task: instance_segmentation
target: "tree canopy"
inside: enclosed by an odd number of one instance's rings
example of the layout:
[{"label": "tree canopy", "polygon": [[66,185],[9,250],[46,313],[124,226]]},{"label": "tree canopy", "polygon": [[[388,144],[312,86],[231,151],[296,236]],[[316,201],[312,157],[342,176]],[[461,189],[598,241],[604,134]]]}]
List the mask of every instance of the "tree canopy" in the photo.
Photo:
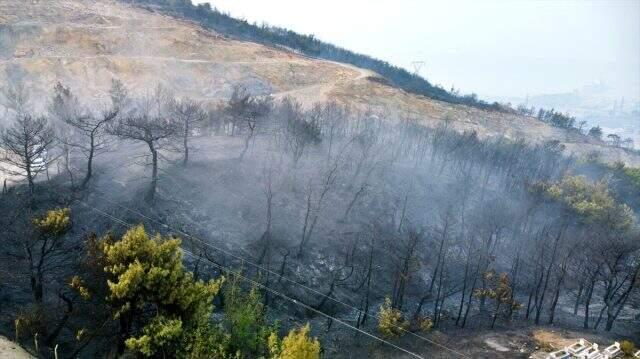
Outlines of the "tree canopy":
[{"label": "tree canopy", "polygon": [[159,235],[150,238],[143,226],[138,226],[126,232],[120,241],[114,241],[109,235],[101,241],[101,248],[104,256],[105,270],[110,276],[108,280],[109,294],[107,300],[115,318],[120,320],[127,349],[149,356],[159,352],[173,356],[186,356],[190,348],[184,345],[189,342],[188,338],[210,332],[210,319],[213,308],[212,299],[219,292],[224,278],[208,281],[195,280],[192,273],[185,270],[182,263],[182,253],[179,249],[180,240],[173,238],[163,238]]},{"label": "tree canopy", "polygon": [[625,204],[617,203],[609,191],[607,184],[603,180],[592,184],[583,176],[565,176],[560,182],[552,184],[547,187],[546,191],[549,197],[563,204],[569,209],[579,215],[582,220],[587,224],[595,224],[607,226],[610,230],[627,230],[631,228],[634,222],[634,218],[633,211]]}]

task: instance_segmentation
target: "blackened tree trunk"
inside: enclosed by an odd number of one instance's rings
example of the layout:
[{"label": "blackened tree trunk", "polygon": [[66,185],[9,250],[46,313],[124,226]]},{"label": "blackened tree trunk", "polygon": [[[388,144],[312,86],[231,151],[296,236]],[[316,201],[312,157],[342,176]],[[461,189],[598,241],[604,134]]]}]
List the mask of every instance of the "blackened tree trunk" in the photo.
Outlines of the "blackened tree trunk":
[{"label": "blackened tree trunk", "polygon": [[574,306],[573,314],[574,316],[578,314],[579,305],[580,303],[584,287],[585,278],[583,277],[581,280],[578,291],[576,296],[576,300]]},{"label": "blackened tree trunk", "polygon": [[475,271],[473,275],[473,280],[468,297],[467,305],[461,326],[463,328],[465,327],[468,316],[469,313],[472,305],[473,296],[474,290],[475,292],[478,277],[481,260],[482,259],[479,259]]},{"label": "blackened tree trunk", "polygon": [[244,146],[242,151],[238,159],[240,161],[242,161],[247,152],[249,148],[250,142],[252,140],[253,136],[253,131],[254,130],[250,129],[250,133],[246,138],[245,136]]},{"label": "blackened tree trunk", "polygon": [[592,275],[588,288],[586,295],[585,302],[584,317],[583,328],[585,329],[589,329],[590,304],[593,294],[597,275]]},{"label": "blackened tree trunk", "polygon": [[189,158],[189,151],[188,140],[190,132],[190,128],[189,123],[187,120],[184,124],[183,141],[183,150],[184,154],[183,161],[183,166],[186,166],[188,162]]},{"label": "blackened tree trunk", "polygon": [[562,236],[564,232],[564,226],[558,233],[555,238],[551,258],[546,271],[544,283],[543,287],[542,287],[539,299],[537,303],[535,321],[536,326],[539,323],[541,315],[544,305],[544,300],[548,285],[551,273],[551,270],[554,264],[558,245]]},{"label": "blackened tree trunk", "polygon": [[158,179],[158,153],[155,148],[154,143],[150,141],[151,142],[147,142],[152,158],[152,178],[145,199],[149,203],[154,203]]},{"label": "blackened tree trunk", "polygon": [[560,293],[564,280],[566,273],[566,261],[568,260],[568,256],[564,261],[561,267],[561,271],[559,275],[558,281],[557,281],[554,294],[549,312],[548,324],[553,324],[557,303],[559,299]]},{"label": "blackened tree trunk", "polygon": [[89,151],[87,157],[87,171],[83,180],[81,184],[82,189],[86,188],[86,187],[92,176],[93,159],[95,154],[95,134],[92,132],[90,136],[90,144]]},{"label": "blackened tree trunk", "polygon": [[471,255],[468,252],[467,257],[465,264],[465,271],[463,279],[463,284],[459,307],[455,325],[457,326],[458,325],[461,318],[464,302],[467,286],[468,279],[469,265]]},{"label": "blackened tree trunk", "polygon": [[360,321],[358,326],[365,324],[368,315],[369,307],[371,282],[372,278],[374,247],[374,236],[372,235],[371,239],[369,256],[367,268],[366,283],[366,288],[365,292],[364,297],[363,313],[362,320]]}]

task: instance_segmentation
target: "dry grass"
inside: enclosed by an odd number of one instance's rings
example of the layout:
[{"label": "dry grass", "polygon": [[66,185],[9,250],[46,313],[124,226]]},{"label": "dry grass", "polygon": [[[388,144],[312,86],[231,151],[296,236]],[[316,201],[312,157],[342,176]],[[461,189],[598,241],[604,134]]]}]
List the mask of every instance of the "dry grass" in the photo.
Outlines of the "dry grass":
[{"label": "dry grass", "polygon": [[577,339],[567,339],[557,332],[545,330],[534,330],[532,334],[533,337],[542,351],[549,352],[559,350],[576,342]]}]

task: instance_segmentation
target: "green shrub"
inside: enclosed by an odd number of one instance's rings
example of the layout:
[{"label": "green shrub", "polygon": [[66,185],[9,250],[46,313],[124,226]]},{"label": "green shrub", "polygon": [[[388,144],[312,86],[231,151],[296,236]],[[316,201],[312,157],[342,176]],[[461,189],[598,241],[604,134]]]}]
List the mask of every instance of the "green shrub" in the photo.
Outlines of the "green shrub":
[{"label": "green shrub", "polygon": [[636,350],[635,344],[632,341],[628,340],[622,340],[620,343],[620,347],[622,352],[624,353],[626,357],[633,357],[633,355]]},{"label": "green shrub", "polygon": [[378,329],[383,336],[387,338],[391,338],[401,336],[404,334],[408,326],[408,322],[404,321],[403,315],[401,311],[392,307],[390,298],[386,297],[384,303],[380,307],[379,316]]}]

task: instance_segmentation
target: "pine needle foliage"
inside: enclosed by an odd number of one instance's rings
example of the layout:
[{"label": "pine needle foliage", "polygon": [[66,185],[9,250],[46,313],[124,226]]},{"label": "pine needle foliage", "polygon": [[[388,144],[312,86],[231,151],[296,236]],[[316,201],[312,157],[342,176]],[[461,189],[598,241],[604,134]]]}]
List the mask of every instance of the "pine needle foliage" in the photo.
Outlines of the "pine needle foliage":
[{"label": "pine needle foliage", "polygon": [[309,337],[310,325],[307,323],[306,325],[298,329],[294,328],[280,341],[274,331],[269,338],[269,348],[273,359],[319,359],[321,347],[318,339]]},{"label": "pine needle foliage", "polygon": [[159,235],[150,238],[143,226],[138,226],[126,232],[120,241],[114,242],[107,237],[101,241],[100,245],[104,258],[104,271],[109,274],[108,284],[109,290],[107,301],[113,311],[114,318],[119,320],[126,348],[131,351],[147,357],[161,354],[164,357],[216,357],[216,343],[223,337],[211,326],[212,300],[217,295],[224,280],[223,278],[206,282],[194,279],[192,273],[183,268],[179,238],[164,239]]}]

